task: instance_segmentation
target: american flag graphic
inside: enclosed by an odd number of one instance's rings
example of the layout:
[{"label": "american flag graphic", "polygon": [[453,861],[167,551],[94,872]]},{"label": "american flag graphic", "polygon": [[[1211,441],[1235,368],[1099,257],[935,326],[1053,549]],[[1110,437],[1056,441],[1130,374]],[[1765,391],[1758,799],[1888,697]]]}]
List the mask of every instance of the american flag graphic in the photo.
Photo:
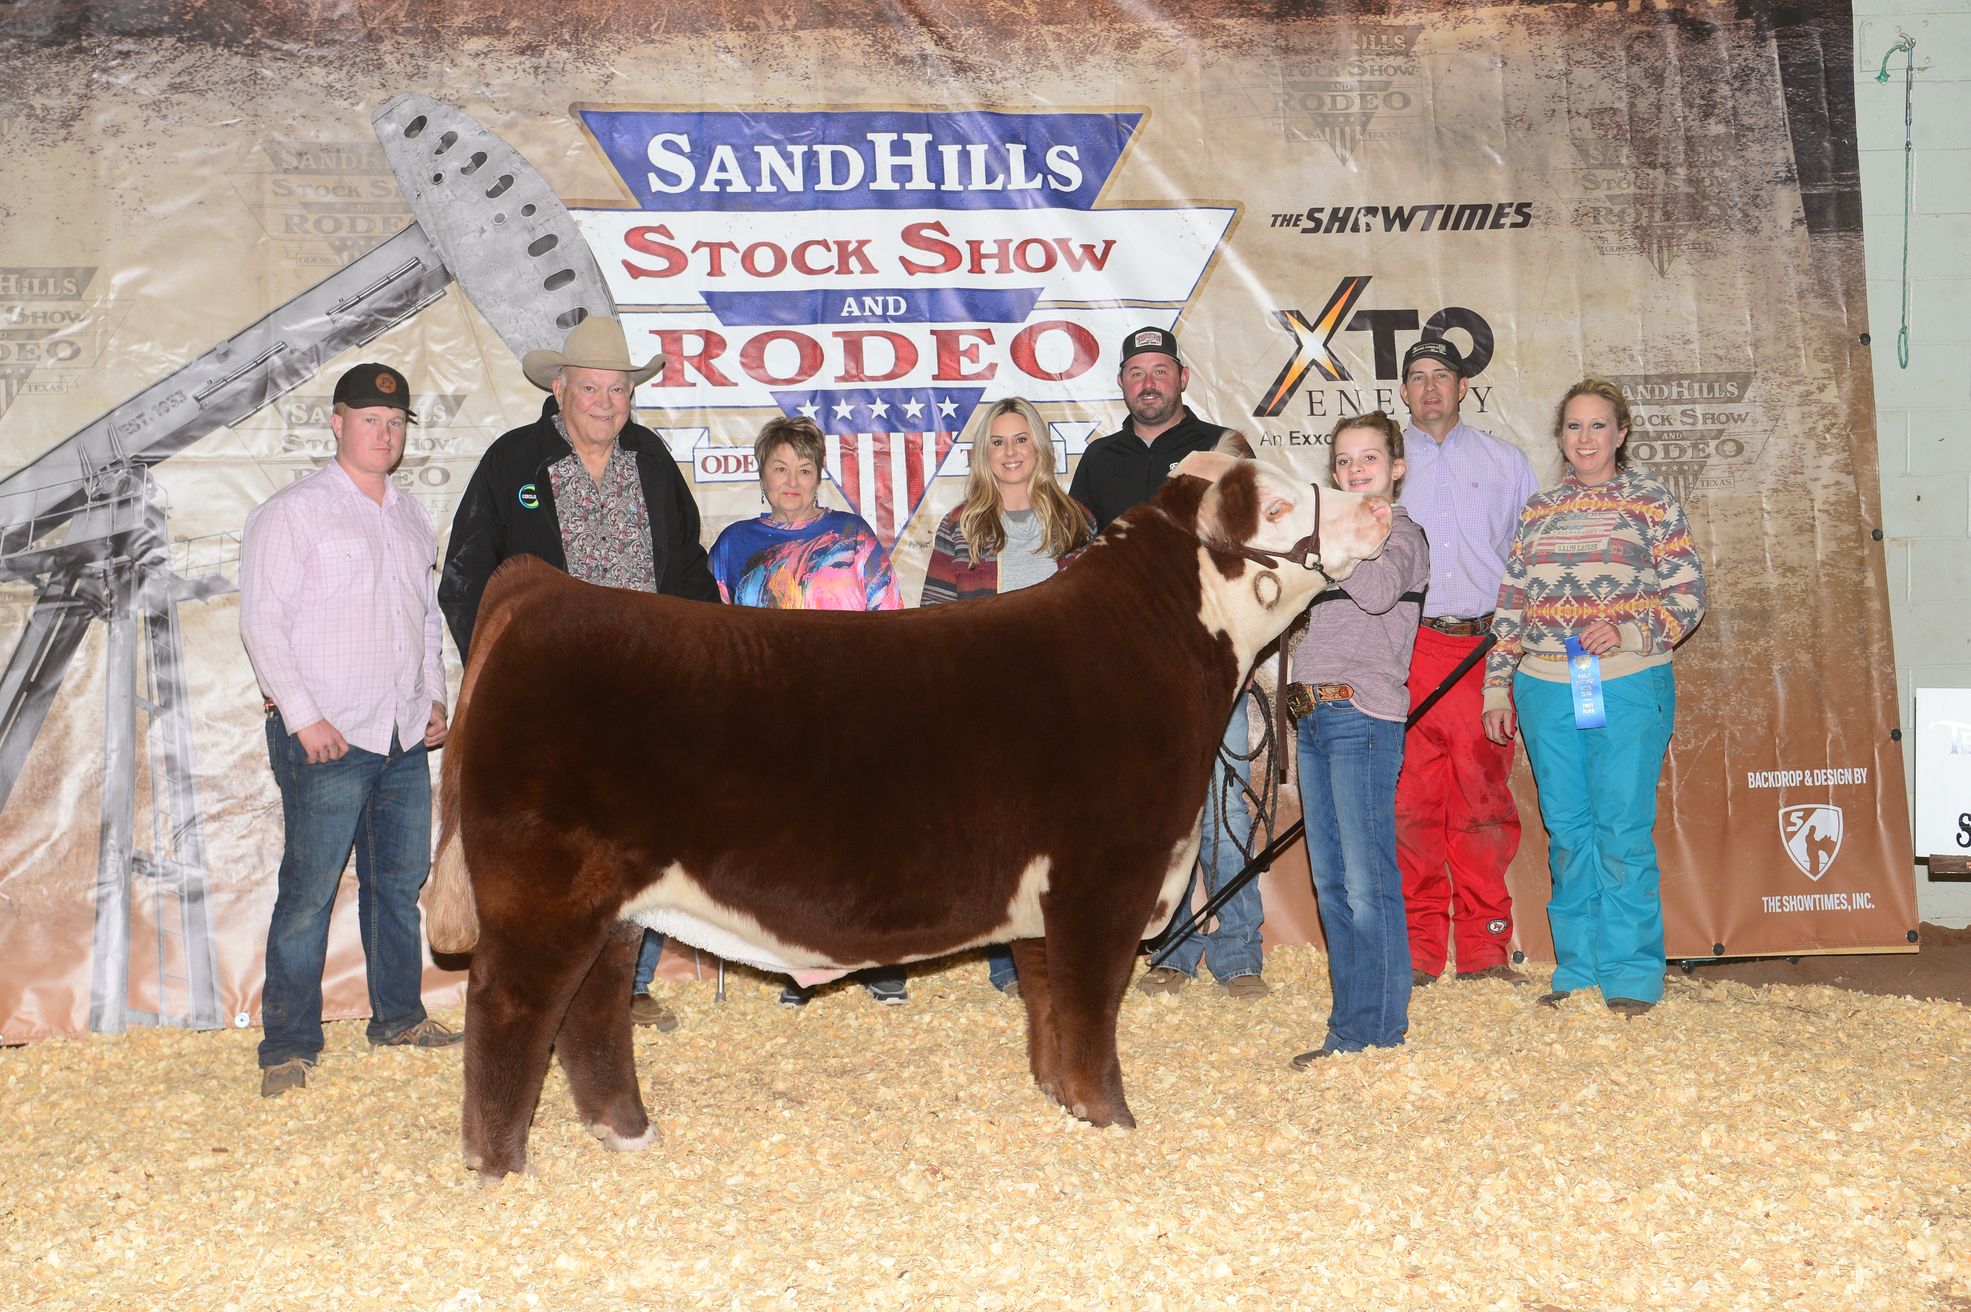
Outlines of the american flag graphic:
[{"label": "american flag graphic", "polygon": [[776,392],[775,397],[785,415],[811,418],[823,429],[827,443],[827,474],[856,513],[868,523],[887,549],[892,547],[913,518],[931,484],[949,462],[958,437],[984,389],[968,389],[883,389]]},{"label": "american flag graphic", "polygon": [[849,502],[877,534],[886,547],[891,547],[914,515],[932,479],[936,477],[957,439],[955,431],[943,430],[932,432],[875,432],[828,436],[828,474]]}]

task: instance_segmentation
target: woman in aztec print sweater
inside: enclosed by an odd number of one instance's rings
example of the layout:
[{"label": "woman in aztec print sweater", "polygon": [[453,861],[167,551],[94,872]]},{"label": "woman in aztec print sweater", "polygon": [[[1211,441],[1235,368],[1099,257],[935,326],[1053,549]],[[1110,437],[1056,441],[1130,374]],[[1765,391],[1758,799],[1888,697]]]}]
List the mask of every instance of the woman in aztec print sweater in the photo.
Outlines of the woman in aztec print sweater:
[{"label": "woman in aztec print sweater", "polygon": [[[851,512],[821,508],[818,497],[825,456],[825,436],[811,419],[780,418],[764,425],[753,447],[767,513],[755,519],[736,521],[723,530],[709,553],[709,566],[724,601],[730,604],[783,609],[866,611],[899,609],[900,604],[887,553],[865,521]],[[898,1006],[908,1000],[903,966],[875,966],[850,975],[881,1003]],[[811,999],[812,991],[789,980],[779,999],[783,1005],[801,1007]]]},{"label": "woman in aztec print sweater", "polygon": [[[945,516],[936,532],[919,603],[926,606],[1014,591],[1051,578],[1066,557],[1086,545],[1095,535],[1092,513],[1069,497],[1058,483],[1054,451],[1043,420],[1029,400],[1013,397],[977,408],[966,426],[971,463],[964,501]],[[987,948],[989,979],[998,990],[1017,996],[1018,978],[1010,948],[1002,944]]]},{"label": "woman in aztec print sweater", "polygon": [[[1557,438],[1570,470],[1557,486],[1536,493],[1522,510],[1490,630],[1498,642],[1488,657],[1483,718],[1488,736],[1500,743],[1522,728],[1551,848],[1552,893],[1548,913],[1558,962],[1551,990],[1539,1001],[1553,1007],[1573,992],[1597,987],[1610,1010],[1639,1016],[1661,999],[1666,961],[1654,826],[1657,784],[1673,726],[1676,699],[1671,650],[1697,626],[1707,606],[1704,571],[1683,509],[1665,484],[1625,458],[1631,415],[1619,389],[1593,377],[1570,388],[1557,411]],[[1597,661],[1606,727],[1578,728],[1575,692],[1566,645],[1569,638]]]}]

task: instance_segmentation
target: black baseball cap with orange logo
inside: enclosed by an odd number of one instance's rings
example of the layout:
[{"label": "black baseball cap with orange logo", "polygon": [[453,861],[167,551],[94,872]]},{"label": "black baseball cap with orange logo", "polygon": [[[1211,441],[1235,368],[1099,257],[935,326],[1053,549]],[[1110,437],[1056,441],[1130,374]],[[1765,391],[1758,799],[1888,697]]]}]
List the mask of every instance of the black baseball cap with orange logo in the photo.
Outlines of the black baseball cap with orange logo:
[{"label": "black baseball cap with orange logo", "polygon": [[356,409],[387,407],[402,410],[410,421],[415,421],[416,415],[410,408],[410,394],[406,378],[392,367],[378,363],[358,364],[343,374],[337,383],[333,395],[333,403]]}]

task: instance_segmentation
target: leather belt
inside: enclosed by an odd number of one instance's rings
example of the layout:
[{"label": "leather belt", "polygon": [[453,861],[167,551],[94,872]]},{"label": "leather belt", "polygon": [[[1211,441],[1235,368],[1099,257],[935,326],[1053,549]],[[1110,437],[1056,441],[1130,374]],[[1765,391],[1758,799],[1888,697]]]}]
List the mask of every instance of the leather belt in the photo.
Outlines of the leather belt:
[{"label": "leather belt", "polygon": [[1297,720],[1313,712],[1319,703],[1326,702],[1345,702],[1353,699],[1355,691],[1350,683],[1341,682],[1316,684],[1292,683],[1287,684],[1287,708],[1290,716]]},{"label": "leather belt", "polygon": [[1425,617],[1420,620],[1422,625],[1440,633],[1452,636],[1482,636],[1489,631],[1494,613],[1488,612],[1483,615],[1468,619],[1441,617]]}]

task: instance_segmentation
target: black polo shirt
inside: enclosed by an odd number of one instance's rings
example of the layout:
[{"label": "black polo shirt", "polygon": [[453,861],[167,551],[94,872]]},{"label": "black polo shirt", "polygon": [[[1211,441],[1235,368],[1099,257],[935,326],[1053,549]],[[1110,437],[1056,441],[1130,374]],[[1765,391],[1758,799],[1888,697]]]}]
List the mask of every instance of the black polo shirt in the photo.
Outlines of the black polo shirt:
[{"label": "black polo shirt", "polygon": [[1214,450],[1229,430],[1199,419],[1186,405],[1182,420],[1147,444],[1134,432],[1133,419],[1126,419],[1120,431],[1094,440],[1083,454],[1073,476],[1070,495],[1090,509],[1100,529],[1130,509],[1153,496],[1184,456],[1197,452]]}]

